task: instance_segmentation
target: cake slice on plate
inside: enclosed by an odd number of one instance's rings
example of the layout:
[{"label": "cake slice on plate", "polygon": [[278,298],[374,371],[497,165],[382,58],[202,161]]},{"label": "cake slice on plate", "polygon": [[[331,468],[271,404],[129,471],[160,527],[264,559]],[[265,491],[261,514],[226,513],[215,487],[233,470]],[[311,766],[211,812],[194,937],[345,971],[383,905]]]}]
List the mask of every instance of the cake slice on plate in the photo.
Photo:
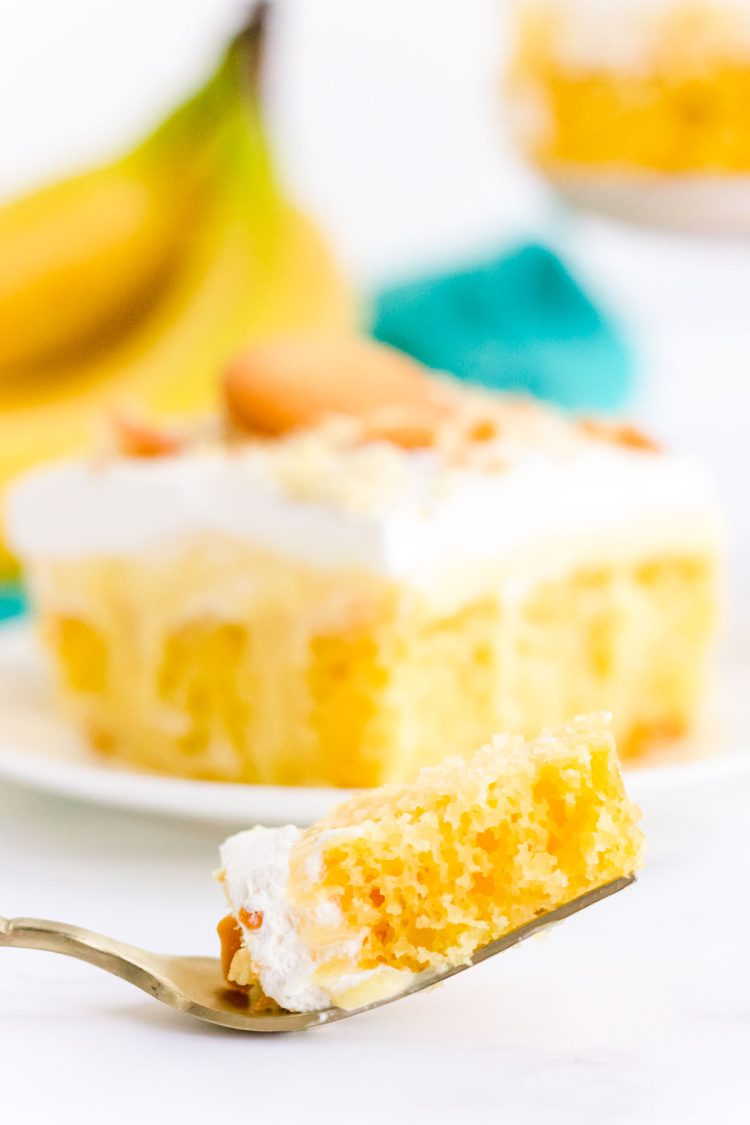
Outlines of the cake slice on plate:
[{"label": "cake slice on plate", "polygon": [[307,339],[258,344],[228,372],[221,415],[196,432],[118,424],[116,442],[103,454],[39,469],[14,486],[8,508],[8,537],[23,560],[43,637],[57,667],[61,701],[93,747],[111,758],[166,774],[250,783],[360,787],[406,781],[460,747],[479,745],[503,728],[531,736],[576,714],[611,710],[623,759],[689,730],[700,710],[714,626],[719,542],[716,502],[700,466],[664,453],[633,429],[570,418],[531,400],[483,392],[421,368],[403,355],[363,340]]},{"label": "cake slice on plate", "polygon": [[424,768],[412,784],[389,786],[352,798],[306,832],[294,827],[256,828],[231,837],[221,848],[221,880],[232,912],[220,926],[228,981],[242,987],[257,983],[267,997],[292,1010],[357,1007],[405,990],[417,976],[467,962],[479,948],[592,890],[640,869],[644,850],[638,811],[624,790],[613,738],[605,716],[593,715],[528,742],[521,736],[498,736],[469,759],[452,758],[435,767]]}]

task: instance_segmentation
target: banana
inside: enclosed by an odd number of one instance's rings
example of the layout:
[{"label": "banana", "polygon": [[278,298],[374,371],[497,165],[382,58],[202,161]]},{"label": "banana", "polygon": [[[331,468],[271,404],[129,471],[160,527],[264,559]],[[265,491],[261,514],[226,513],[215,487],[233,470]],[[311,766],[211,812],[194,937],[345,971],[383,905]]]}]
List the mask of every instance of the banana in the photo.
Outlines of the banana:
[{"label": "banana", "polygon": [[210,81],[133,151],[111,164],[48,187],[0,208],[0,485],[32,463],[69,452],[87,441],[98,415],[110,404],[134,397],[156,411],[196,413],[215,399],[218,375],[228,358],[244,343],[263,334],[292,329],[350,330],[356,323],[356,305],[320,234],[309,220],[290,205],[279,190],[263,128],[257,86],[263,15],[231,45]]}]

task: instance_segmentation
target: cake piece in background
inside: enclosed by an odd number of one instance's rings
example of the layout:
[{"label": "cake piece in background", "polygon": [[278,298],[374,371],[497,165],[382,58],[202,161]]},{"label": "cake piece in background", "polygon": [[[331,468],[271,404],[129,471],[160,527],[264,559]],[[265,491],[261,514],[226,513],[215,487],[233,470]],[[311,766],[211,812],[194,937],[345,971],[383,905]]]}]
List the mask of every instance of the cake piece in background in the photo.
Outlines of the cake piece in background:
[{"label": "cake piece in background", "polygon": [[637,871],[642,864],[643,843],[638,811],[625,794],[613,741],[603,716],[589,716],[529,743],[520,737],[498,736],[470,759],[449,758],[439,766],[424,769],[413,784],[387,787],[349,800],[312,828],[256,828],[227,839],[221,850],[223,883],[232,915],[221,926],[228,982],[244,987],[255,983],[282,1007],[300,1011],[334,1007],[354,1008],[406,990],[417,975],[466,963],[479,948],[594,889]]},{"label": "cake piece in background", "polygon": [[573,419],[537,402],[483,392],[430,372],[391,350],[363,340],[272,340],[244,355],[226,376],[224,413],[202,432],[160,434],[129,424],[109,452],[37,470],[15,485],[8,512],[8,534],[25,567],[43,638],[58,670],[61,700],[93,746],[113,759],[168,774],[233,781],[354,787],[404,781],[462,746],[479,745],[501,728],[530,734],[590,710],[611,710],[623,757],[635,759],[655,743],[687,732],[700,712],[714,627],[719,536],[715,500],[699,465],[664,454],[635,430]]},{"label": "cake piece in background", "polygon": [[733,174],[750,172],[750,141],[746,109],[750,95],[750,7],[742,0],[654,0],[646,5],[638,0],[515,0],[517,37],[510,73],[511,105],[520,142],[532,157],[548,169],[598,168],[611,171],[636,170],[661,173]]}]

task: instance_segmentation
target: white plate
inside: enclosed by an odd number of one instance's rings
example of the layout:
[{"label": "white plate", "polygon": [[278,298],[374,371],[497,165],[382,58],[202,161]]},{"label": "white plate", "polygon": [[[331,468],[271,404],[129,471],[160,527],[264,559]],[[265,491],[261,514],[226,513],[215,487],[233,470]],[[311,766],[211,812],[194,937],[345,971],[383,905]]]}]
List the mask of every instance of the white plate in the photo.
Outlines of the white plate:
[{"label": "white plate", "polygon": [[739,175],[730,176],[693,174],[672,175],[660,173],[594,171],[576,167],[562,168],[549,172],[549,179],[559,193],[576,207],[617,220],[682,234],[745,238],[750,236],[750,177]]},{"label": "white plate", "polygon": [[[113,767],[89,751],[73,729],[57,713],[50,674],[28,624],[0,627],[0,778],[37,790],[107,806],[238,826],[287,823],[307,824],[322,815],[346,795],[346,791],[329,788],[299,788],[183,780]],[[689,759],[678,764],[658,764],[631,772],[630,787],[635,795],[657,789],[700,785],[714,777],[750,774],[750,753],[740,749],[716,751],[716,737],[703,737],[677,751]],[[740,684],[750,682],[736,667],[730,681],[737,683],[737,690],[730,690],[733,746],[750,746],[750,739],[739,738],[740,729],[750,733],[750,711]]]}]

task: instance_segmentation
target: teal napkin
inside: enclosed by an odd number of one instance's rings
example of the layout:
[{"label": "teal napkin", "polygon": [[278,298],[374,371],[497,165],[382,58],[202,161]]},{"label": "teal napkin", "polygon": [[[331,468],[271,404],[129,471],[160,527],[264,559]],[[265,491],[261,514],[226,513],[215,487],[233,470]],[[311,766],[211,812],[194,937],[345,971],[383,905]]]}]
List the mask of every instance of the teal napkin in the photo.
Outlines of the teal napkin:
[{"label": "teal napkin", "polygon": [[26,611],[26,599],[20,586],[15,584],[6,584],[0,583],[0,622],[20,616]]},{"label": "teal napkin", "polygon": [[427,365],[488,387],[532,394],[572,410],[613,412],[625,404],[632,386],[633,362],[630,350],[616,325],[597,307],[557,255],[545,246],[529,243],[467,269],[418,280],[385,290],[375,300],[374,337],[405,351]]}]

